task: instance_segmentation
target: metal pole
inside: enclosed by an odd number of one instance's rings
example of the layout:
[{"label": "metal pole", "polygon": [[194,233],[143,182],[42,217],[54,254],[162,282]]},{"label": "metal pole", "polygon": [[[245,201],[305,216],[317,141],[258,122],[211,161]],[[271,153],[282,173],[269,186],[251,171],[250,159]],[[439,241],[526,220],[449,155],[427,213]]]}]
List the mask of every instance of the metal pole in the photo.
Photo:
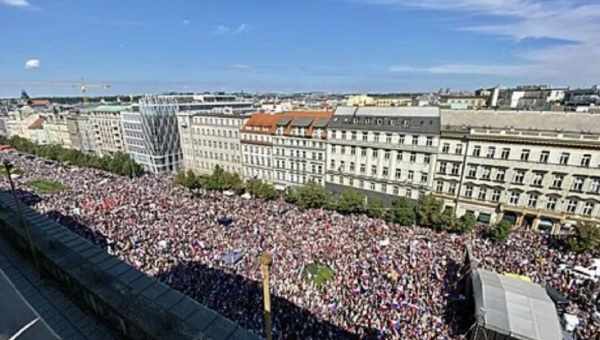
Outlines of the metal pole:
[{"label": "metal pole", "polygon": [[19,199],[17,198],[15,186],[11,176],[11,170],[13,166],[8,160],[4,160],[4,165],[9,183],[10,185],[12,194],[15,201],[16,206],[20,224],[25,231],[27,239],[34,262],[35,266],[39,273],[41,273],[35,249],[33,245],[29,224],[25,220]]},{"label": "metal pole", "polygon": [[269,274],[270,268],[272,264],[272,256],[268,253],[263,253],[260,258],[261,270],[263,277],[263,290],[264,310],[265,328],[266,340],[272,340],[272,325],[271,310],[270,291]]}]

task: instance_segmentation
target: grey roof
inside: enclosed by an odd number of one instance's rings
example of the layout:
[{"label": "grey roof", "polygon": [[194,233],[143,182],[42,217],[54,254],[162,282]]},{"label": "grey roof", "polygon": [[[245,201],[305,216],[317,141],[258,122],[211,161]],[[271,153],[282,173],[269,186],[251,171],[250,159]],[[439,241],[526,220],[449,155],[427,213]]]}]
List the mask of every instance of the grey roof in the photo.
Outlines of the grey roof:
[{"label": "grey roof", "polygon": [[328,121],[329,123],[329,118],[322,118],[314,121],[313,126],[315,128],[323,128],[327,127]]},{"label": "grey roof", "polygon": [[442,129],[448,127],[473,127],[503,129],[531,130],[544,131],[588,133],[600,133],[600,114],[594,114],[575,112],[527,111],[459,110],[442,110],[441,115],[441,121]]},{"label": "grey roof", "polygon": [[278,126],[286,126],[292,119],[293,118],[285,117],[280,119],[279,119],[276,124]]},{"label": "grey roof", "polygon": [[548,296],[544,288],[538,285],[515,278],[510,277],[486,270],[479,269],[472,273],[473,292],[475,303],[475,312],[479,325],[495,332],[509,336],[514,339],[531,340],[562,340],[562,335],[556,309],[554,304]]},{"label": "grey roof", "polygon": [[309,117],[298,117],[300,118],[295,118],[292,122],[291,126],[298,127],[309,127],[313,120],[313,118]]}]

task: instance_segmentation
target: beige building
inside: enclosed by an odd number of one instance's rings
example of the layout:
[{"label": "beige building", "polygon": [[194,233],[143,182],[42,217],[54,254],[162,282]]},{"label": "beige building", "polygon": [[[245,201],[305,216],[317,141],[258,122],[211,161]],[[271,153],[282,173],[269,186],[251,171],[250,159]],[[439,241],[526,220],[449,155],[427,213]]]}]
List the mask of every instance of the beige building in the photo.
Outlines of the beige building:
[{"label": "beige building", "polygon": [[27,105],[14,111],[9,112],[7,122],[6,120],[7,134],[8,137],[18,136],[29,140],[35,143],[42,145],[48,144],[48,136],[44,126],[46,120],[45,117],[37,113]]},{"label": "beige building", "polygon": [[240,139],[242,151],[242,159],[243,165],[242,174],[245,179],[257,179],[272,183],[274,179],[273,142],[273,138],[279,118],[284,115],[276,114],[254,113],[242,127],[240,131]]},{"label": "beige building", "polygon": [[326,186],[330,191],[339,192],[352,188],[373,197],[378,197],[388,202],[399,196],[417,199],[423,194],[430,191],[433,181],[433,171],[439,143],[439,128],[440,120],[439,109],[432,107],[338,107],[328,125],[327,140],[328,144],[327,155],[327,169]]},{"label": "beige building", "polygon": [[131,108],[127,106],[107,105],[102,105],[86,111],[88,120],[84,127],[87,131],[83,133],[93,136],[94,153],[102,156],[119,152],[126,152],[124,141],[120,115],[122,111],[126,111]]},{"label": "beige building", "polygon": [[303,112],[288,112],[280,116],[276,124],[276,130],[273,139],[273,162],[275,170],[274,183],[278,189],[284,189],[289,186],[300,185],[312,182],[324,185],[324,180],[326,165],[326,127],[333,113],[324,111],[307,111]]},{"label": "beige building", "polygon": [[570,224],[580,220],[600,222],[600,116],[591,114],[555,112],[477,111],[447,110],[442,112],[441,137],[435,175],[434,192],[438,197],[443,198],[447,207],[456,207],[456,212],[459,216],[467,212],[473,212],[481,222],[492,223],[507,219],[520,225],[557,230],[559,225]]},{"label": "beige building", "polygon": [[215,167],[219,166],[227,171],[242,174],[242,156],[240,140],[240,129],[248,118],[245,114],[231,113],[197,113],[186,111],[177,114],[183,159],[183,165],[185,169],[190,169],[199,174],[211,174]]},{"label": "beige building", "polygon": [[50,114],[46,116],[46,120],[44,124],[44,130],[46,131],[48,142],[48,144],[59,145],[63,147],[68,149],[72,149],[73,145],[71,135],[68,128],[68,124],[67,124],[69,115],[65,111],[65,113]]}]

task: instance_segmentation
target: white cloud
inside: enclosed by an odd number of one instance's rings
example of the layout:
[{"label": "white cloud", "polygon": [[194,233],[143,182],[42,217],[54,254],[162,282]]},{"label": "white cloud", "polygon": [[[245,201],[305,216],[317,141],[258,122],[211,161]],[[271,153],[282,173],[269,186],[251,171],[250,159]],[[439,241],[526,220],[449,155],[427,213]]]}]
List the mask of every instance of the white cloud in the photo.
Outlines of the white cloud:
[{"label": "white cloud", "polygon": [[0,0],[0,4],[1,4],[14,7],[29,7],[32,5],[27,1],[29,0]]},{"label": "white cloud", "polygon": [[33,69],[38,69],[40,66],[40,60],[38,59],[30,59],[25,62],[24,68],[28,70]]},{"label": "white cloud", "polygon": [[515,59],[520,60],[517,65],[486,65],[484,60],[478,65],[461,64],[451,65],[438,65],[426,68],[416,68],[409,66],[392,66],[389,71],[404,72],[408,70],[441,74],[476,74],[493,75],[500,71],[506,71],[506,75],[522,72],[522,76],[541,81],[556,81],[562,79],[566,81],[591,84],[600,80],[600,4],[590,4],[596,1],[572,0],[410,0],[353,0],[374,4],[399,6],[430,10],[448,11],[472,15],[495,16],[507,23],[491,25],[464,25],[457,30],[474,32],[487,35],[506,36],[518,41],[529,38],[549,38],[568,43],[539,48],[515,54]]},{"label": "white cloud", "polygon": [[228,34],[235,35],[240,34],[248,30],[248,25],[243,23],[236,27],[232,27],[224,25],[218,25],[215,29],[213,33],[217,35],[223,35]]},{"label": "white cloud", "polygon": [[252,68],[250,65],[242,64],[232,64],[234,65],[230,65],[230,68],[237,70],[248,70]]}]

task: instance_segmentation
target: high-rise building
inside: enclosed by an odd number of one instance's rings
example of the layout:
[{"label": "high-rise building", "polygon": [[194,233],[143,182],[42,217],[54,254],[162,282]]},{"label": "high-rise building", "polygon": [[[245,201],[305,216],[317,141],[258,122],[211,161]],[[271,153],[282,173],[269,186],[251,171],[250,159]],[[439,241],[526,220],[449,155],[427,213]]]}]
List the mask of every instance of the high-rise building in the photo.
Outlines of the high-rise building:
[{"label": "high-rise building", "polygon": [[134,161],[143,166],[144,170],[153,173],[165,173],[174,172],[179,169],[182,158],[179,133],[177,123],[178,104],[175,98],[168,96],[146,96],[139,99],[138,105],[134,105],[128,110],[121,112],[121,121],[126,149]]}]

